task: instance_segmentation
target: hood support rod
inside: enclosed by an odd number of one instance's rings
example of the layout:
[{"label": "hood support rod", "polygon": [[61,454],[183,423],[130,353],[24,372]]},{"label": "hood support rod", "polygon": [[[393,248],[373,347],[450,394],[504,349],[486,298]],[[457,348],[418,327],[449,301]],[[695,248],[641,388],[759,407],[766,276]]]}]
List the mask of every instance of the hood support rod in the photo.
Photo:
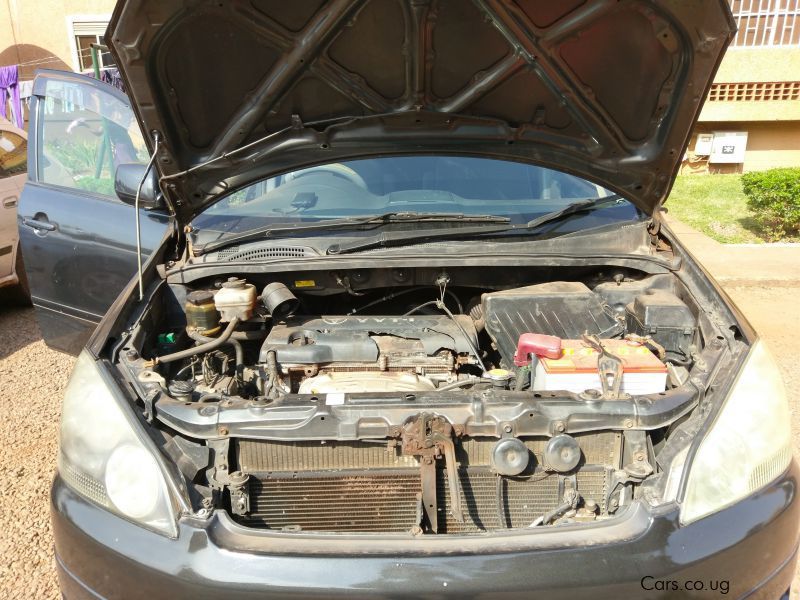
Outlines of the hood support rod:
[{"label": "hood support rod", "polygon": [[146,168],[138,185],[134,203],[135,211],[136,244],[137,262],[137,272],[138,280],[139,300],[143,301],[143,274],[141,244],[141,236],[139,206],[141,191],[149,173],[152,168],[158,153],[160,138],[159,131],[153,132],[154,144],[154,149]]}]

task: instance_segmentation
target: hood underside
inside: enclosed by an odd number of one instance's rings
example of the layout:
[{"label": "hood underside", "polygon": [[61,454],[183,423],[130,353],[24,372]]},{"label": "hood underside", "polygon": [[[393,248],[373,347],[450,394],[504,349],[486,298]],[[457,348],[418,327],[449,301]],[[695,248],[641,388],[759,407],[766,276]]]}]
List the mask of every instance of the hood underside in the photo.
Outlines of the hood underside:
[{"label": "hood underside", "polygon": [[160,133],[158,164],[164,190],[179,219],[187,221],[223,194],[258,179],[314,164],[368,156],[411,153],[465,154],[531,162],[572,172],[623,194],[651,214],[667,194],[716,68],[735,28],[726,1],[669,0],[295,0],[119,0],[106,37],[120,67],[143,131]]}]

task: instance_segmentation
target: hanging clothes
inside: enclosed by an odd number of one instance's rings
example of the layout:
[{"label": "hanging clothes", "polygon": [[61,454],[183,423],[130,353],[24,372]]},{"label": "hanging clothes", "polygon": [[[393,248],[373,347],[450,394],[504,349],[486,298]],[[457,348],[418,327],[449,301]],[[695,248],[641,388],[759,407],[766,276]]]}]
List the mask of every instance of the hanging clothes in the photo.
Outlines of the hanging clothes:
[{"label": "hanging clothes", "polygon": [[32,96],[33,90],[33,80],[24,80],[18,82],[21,101]]},{"label": "hanging clothes", "polygon": [[18,65],[10,66],[0,67],[0,116],[6,117],[6,104],[10,99],[12,117],[13,122],[20,128],[24,127],[24,124],[20,99],[18,81]]},{"label": "hanging clothes", "polygon": [[126,93],[123,81],[120,76],[118,68],[114,67],[110,67],[103,69],[100,73],[100,80],[109,84],[123,92]]},{"label": "hanging clothes", "polygon": [[19,91],[23,115],[25,119],[29,118],[25,115],[30,115],[30,104],[33,87],[33,80],[23,80],[18,82]]}]

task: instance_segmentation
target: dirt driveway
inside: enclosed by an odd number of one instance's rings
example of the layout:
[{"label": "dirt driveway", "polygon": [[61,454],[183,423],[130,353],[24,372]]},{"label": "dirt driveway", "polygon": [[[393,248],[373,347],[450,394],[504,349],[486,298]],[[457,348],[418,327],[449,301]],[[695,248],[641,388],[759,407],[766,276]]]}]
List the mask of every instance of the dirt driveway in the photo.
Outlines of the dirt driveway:
[{"label": "dirt driveway", "polygon": [[[59,409],[61,396],[74,360],[70,357],[48,349],[40,339],[32,309],[16,309],[0,306],[0,437],[6,445],[6,459],[0,463],[0,598],[58,598],[59,594],[56,582],[48,510],[48,492],[56,456]],[[729,288],[728,292],[766,340],[781,366],[787,385],[792,389],[800,388],[800,368],[796,357],[800,354],[800,313],[797,309],[800,285],[777,287],[750,286]],[[793,430],[796,451],[800,450],[800,396],[794,395]],[[798,598],[797,591],[800,579],[796,577],[794,598]]]}]

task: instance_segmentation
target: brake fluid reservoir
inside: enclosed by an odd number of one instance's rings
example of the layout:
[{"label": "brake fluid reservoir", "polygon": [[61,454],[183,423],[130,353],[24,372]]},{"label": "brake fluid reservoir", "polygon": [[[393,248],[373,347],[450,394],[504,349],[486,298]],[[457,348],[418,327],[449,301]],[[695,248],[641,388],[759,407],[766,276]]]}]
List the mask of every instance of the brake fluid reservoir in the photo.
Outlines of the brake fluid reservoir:
[{"label": "brake fluid reservoir", "polygon": [[230,322],[235,316],[241,320],[246,320],[252,317],[256,302],[256,293],[255,286],[246,282],[245,280],[232,277],[222,285],[221,289],[215,294],[214,301],[215,305],[221,316],[220,320],[224,322]]}]

